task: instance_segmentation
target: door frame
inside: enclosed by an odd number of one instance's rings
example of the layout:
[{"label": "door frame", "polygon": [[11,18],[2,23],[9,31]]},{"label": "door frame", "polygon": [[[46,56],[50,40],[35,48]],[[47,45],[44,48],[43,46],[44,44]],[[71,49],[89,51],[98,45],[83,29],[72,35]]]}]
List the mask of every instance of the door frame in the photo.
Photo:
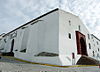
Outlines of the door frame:
[{"label": "door frame", "polygon": [[[85,55],[88,56],[87,51],[86,38],[86,36],[80,32],[78,31],[76,31],[76,38],[77,50],[77,54]],[[84,40],[84,44],[83,45],[81,41],[80,43],[81,38]],[[84,45],[83,47],[81,46]],[[84,46],[84,50],[83,48]]]}]

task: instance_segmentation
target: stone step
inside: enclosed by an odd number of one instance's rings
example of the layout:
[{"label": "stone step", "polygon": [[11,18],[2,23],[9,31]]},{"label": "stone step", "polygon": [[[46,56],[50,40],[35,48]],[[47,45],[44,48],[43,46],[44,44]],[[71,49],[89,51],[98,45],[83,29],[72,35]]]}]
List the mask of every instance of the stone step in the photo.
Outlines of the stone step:
[{"label": "stone step", "polygon": [[84,56],[80,56],[82,57],[78,60],[77,65],[100,65],[100,61],[97,60],[93,58],[83,55]]}]

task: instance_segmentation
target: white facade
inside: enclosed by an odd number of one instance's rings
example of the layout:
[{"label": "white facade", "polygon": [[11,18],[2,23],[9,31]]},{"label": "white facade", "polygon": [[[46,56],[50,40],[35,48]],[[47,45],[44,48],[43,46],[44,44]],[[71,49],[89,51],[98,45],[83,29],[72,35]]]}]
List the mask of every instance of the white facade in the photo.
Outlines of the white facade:
[{"label": "white facade", "polygon": [[[90,34],[87,29],[78,17],[70,13],[68,13],[64,11],[57,9],[56,9],[52,11],[39,17],[34,20],[33,20],[22,26],[10,32],[3,37],[1,41],[0,39],[0,48],[2,52],[9,52],[13,51],[14,53],[14,57],[29,61],[39,63],[44,63],[48,64],[59,65],[63,66],[63,65],[67,66],[68,65],[72,65],[77,64],[78,60],[84,55],[88,56],[97,60],[100,60],[100,51],[99,53],[100,45],[100,40],[95,37],[95,36]],[[86,48],[82,50],[83,47],[81,47],[83,46]],[[81,42],[81,38],[83,39]],[[77,37],[76,35],[77,33]],[[80,38],[80,42],[79,40]]]}]

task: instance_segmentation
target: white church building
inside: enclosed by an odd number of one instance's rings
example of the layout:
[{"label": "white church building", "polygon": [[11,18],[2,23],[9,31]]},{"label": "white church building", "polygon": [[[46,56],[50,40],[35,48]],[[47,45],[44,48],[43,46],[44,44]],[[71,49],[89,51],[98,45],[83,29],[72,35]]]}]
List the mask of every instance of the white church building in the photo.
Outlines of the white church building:
[{"label": "white church building", "polygon": [[[86,27],[79,18],[79,17],[72,14],[68,12],[66,12],[57,8],[57,9],[51,11],[45,14],[40,16],[33,20],[21,26],[6,34],[1,37],[0,42],[0,52],[5,53],[13,53],[14,55],[14,57],[24,60],[32,62],[48,64],[63,66],[73,65],[80,64],[82,58],[83,59],[90,59],[90,61],[86,60],[89,62],[93,63],[94,62],[91,62],[92,59],[96,61],[100,61],[100,39],[99,39],[93,35],[94,34],[89,33],[88,29]],[[83,61],[83,65],[84,63],[86,61]]]}]

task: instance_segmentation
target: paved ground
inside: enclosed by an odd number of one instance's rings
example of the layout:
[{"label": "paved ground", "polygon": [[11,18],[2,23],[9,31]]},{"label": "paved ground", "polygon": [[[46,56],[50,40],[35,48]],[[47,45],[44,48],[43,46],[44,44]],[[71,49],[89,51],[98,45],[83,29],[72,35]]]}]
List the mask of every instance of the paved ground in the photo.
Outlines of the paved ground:
[{"label": "paved ground", "polygon": [[33,64],[31,64],[19,61],[12,59],[10,59],[6,57],[2,57],[0,60],[0,72],[100,72],[100,68],[98,66],[86,67],[74,67],[66,68],[54,67],[41,65]]}]

